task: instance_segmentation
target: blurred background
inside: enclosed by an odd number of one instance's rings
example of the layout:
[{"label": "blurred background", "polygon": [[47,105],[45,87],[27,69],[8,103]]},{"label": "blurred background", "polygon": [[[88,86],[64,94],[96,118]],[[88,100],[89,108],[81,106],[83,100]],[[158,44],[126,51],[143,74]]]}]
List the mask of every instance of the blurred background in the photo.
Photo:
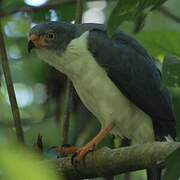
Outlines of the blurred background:
[{"label": "blurred background", "polygon": [[[21,117],[25,140],[25,142],[31,149],[36,142],[38,134],[42,136],[44,148],[46,152],[46,156],[51,156],[50,147],[61,145],[63,140],[63,120],[65,111],[65,97],[66,77],[54,69],[38,59],[38,58],[32,51],[31,55],[27,53],[27,40],[29,29],[40,22],[49,21],[65,21],[74,23],[76,5],[75,1],[57,0],[14,0],[12,1],[0,0],[0,16],[5,39],[5,43],[16,95]],[[179,123],[180,117],[180,113],[179,109],[180,105],[180,61],[177,56],[180,56],[180,0],[168,0],[161,6],[152,11],[149,7],[138,12],[138,16],[133,16],[130,11],[129,6],[122,8],[122,15],[117,27],[116,16],[113,16],[113,9],[116,5],[117,1],[110,1],[100,0],[98,1],[86,1],[84,5],[84,11],[82,17],[82,23],[103,23],[108,24],[110,33],[115,26],[130,34],[140,41],[144,45],[151,55],[155,57],[157,66],[163,72],[163,77],[164,85],[168,87],[172,95],[175,110],[177,117],[177,130],[180,131],[180,127]],[[90,112],[83,106],[75,92],[73,90],[73,102],[72,111],[70,114],[70,121],[68,143],[78,146],[85,144],[89,140],[99,131],[100,125]],[[15,132],[13,119],[12,115],[6,86],[2,70],[0,70],[0,140],[15,139]],[[144,171],[139,171],[125,177],[116,177],[120,179],[145,180],[145,175]],[[104,146],[115,147],[114,139],[111,135],[101,143],[99,147]],[[130,0],[123,2],[128,4]]]}]

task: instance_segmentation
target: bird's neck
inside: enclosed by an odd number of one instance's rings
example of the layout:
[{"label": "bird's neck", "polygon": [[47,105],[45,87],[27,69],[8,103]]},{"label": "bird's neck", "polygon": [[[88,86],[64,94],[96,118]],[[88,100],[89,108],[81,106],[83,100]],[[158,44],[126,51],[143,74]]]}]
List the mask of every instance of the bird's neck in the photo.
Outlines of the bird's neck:
[{"label": "bird's neck", "polygon": [[77,38],[72,40],[69,44],[64,52],[53,51],[45,50],[47,49],[37,50],[37,52],[38,56],[46,62],[57,69],[58,70],[65,74],[71,79],[77,78],[77,77],[81,76],[85,66],[87,65],[88,61],[86,61],[87,51],[87,37],[89,33],[87,32]]}]

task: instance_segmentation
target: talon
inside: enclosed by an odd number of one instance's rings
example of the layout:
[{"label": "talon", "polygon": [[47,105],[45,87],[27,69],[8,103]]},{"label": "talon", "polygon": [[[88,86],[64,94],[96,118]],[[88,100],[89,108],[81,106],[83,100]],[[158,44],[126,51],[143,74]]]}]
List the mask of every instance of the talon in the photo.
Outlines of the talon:
[{"label": "talon", "polygon": [[77,153],[74,153],[71,158],[71,164],[74,165],[77,163],[74,159],[77,155]]},{"label": "talon", "polygon": [[87,145],[83,147],[78,149],[76,153],[75,153],[73,157],[73,161],[71,162],[74,162],[75,160],[76,163],[81,160],[84,159],[84,158],[88,153],[89,152],[93,151],[95,147],[94,143],[93,145],[89,144],[87,144]]},{"label": "talon", "polygon": [[95,145],[94,143],[91,151],[94,151],[95,149]]},{"label": "talon", "polygon": [[84,159],[83,158],[81,159],[77,159],[77,158],[79,155],[79,153],[74,153],[72,156],[71,161],[72,165],[76,166],[80,160]]}]

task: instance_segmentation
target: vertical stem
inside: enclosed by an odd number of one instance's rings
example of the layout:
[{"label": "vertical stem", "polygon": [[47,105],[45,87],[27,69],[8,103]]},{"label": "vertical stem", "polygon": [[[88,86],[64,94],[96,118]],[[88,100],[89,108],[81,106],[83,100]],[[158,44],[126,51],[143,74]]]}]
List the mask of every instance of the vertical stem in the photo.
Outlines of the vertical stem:
[{"label": "vertical stem", "polygon": [[36,151],[41,154],[43,153],[43,144],[42,137],[39,133],[38,135],[37,140],[35,144],[34,145]]},{"label": "vertical stem", "polygon": [[61,100],[61,95],[60,93],[57,97],[56,95],[55,104],[55,121],[58,126],[60,118],[61,112],[60,106]]},{"label": "vertical stem", "polygon": [[[66,100],[65,105],[66,103],[65,107],[64,118],[63,135],[63,144],[68,144],[69,125],[69,121],[70,113],[72,109],[73,99],[72,94],[73,96],[72,89],[72,84],[68,78],[67,80],[66,91],[65,98]],[[75,23],[75,24],[80,23],[81,23],[82,18],[83,8],[84,0],[77,0],[76,8]]]},{"label": "vertical stem", "polygon": [[80,24],[82,22],[82,18],[83,10],[84,0],[77,0],[76,9],[75,22],[75,24]]},{"label": "vertical stem", "polygon": [[72,97],[73,99],[72,94],[72,85],[69,79],[67,79],[66,89],[65,98],[65,108],[64,117],[63,132],[63,142],[61,143],[66,144],[68,144],[69,126],[70,122],[69,123],[70,119],[70,114],[72,110]]},{"label": "vertical stem", "polygon": [[7,87],[12,112],[15,125],[17,138],[19,141],[23,143],[24,141],[23,131],[21,126],[21,122],[19,110],[17,103],[14,89],[10,72],[9,64],[8,63],[7,54],[5,49],[5,45],[3,37],[2,27],[1,24],[1,19],[0,21],[0,60],[2,64],[2,67],[4,74]]}]

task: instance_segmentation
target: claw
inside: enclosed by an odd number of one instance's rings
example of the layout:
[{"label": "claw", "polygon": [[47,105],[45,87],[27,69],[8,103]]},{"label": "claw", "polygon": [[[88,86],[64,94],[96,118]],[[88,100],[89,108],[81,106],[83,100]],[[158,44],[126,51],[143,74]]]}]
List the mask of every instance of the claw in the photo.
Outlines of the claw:
[{"label": "claw", "polygon": [[58,147],[54,148],[55,151],[63,156],[68,156],[66,155],[72,154],[71,161],[72,165],[76,165],[80,160],[84,159],[84,158],[87,154],[95,149],[95,144],[89,143],[84,146],[80,148],[77,148],[68,144],[65,144],[60,147]]},{"label": "claw", "polygon": [[101,130],[90,142],[81,148],[77,150],[77,154],[74,158],[74,160],[78,162],[79,161],[83,159],[89,151],[95,150],[94,149],[96,144],[97,145],[101,140],[102,142],[102,139],[106,137],[108,133],[112,130],[113,126],[113,123],[110,123],[110,124],[103,128]]},{"label": "claw", "polygon": [[78,149],[77,150],[73,155],[71,159],[71,162],[73,165],[78,163],[79,161],[83,160],[86,155],[90,152],[94,151],[95,147],[95,145],[93,144],[88,144],[83,147]]},{"label": "claw", "polygon": [[77,155],[77,153],[74,153],[71,158],[71,163],[72,165],[76,165],[77,164],[77,160],[76,162],[75,158]]}]

